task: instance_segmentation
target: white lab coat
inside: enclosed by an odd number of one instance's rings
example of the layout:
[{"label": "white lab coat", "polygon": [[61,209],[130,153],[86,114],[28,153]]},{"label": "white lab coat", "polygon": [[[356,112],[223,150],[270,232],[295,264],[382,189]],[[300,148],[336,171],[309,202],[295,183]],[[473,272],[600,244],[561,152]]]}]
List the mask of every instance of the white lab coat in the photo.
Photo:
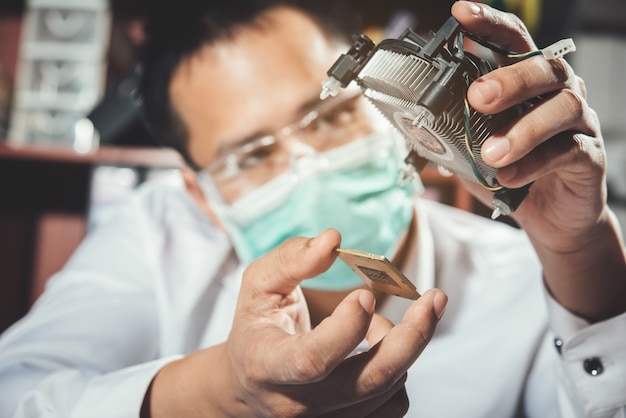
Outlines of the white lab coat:
[{"label": "white lab coat", "polygon": [[[182,187],[147,184],[123,206],[115,218],[93,231],[61,272],[54,276],[29,314],[0,337],[0,417],[137,417],[146,390],[155,373],[166,363],[198,349],[224,341],[231,326],[242,270],[226,237],[211,224]],[[449,294],[448,308],[433,340],[409,372],[407,389],[411,402],[410,417],[562,417],[579,416],[624,417],[626,401],[626,314],[591,326],[572,315],[545,295],[540,265],[522,231],[432,202],[419,202],[417,256],[402,269],[421,291],[436,285]],[[409,301],[391,296],[379,309],[393,321],[399,321]],[[584,360],[595,357],[601,360],[604,372],[594,377],[584,370]],[[557,337],[565,342],[559,356],[553,341]]]}]

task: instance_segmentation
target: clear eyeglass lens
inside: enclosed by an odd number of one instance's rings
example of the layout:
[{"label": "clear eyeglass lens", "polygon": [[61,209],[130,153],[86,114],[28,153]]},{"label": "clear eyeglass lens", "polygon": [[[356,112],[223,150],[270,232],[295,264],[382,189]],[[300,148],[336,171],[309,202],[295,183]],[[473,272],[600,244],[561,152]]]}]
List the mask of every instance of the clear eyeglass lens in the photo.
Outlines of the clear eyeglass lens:
[{"label": "clear eyeglass lens", "polygon": [[236,194],[240,196],[272,179],[288,170],[296,155],[295,150],[302,149],[302,144],[317,152],[324,152],[348,143],[372,130],[362,109],[361,96],[340,99],[333,103],[322,103],[318,108],[310,112],[299,121],[280,130],[277,134],[261,137],[234,150],[208,168],[218,189],[225,195]]}]

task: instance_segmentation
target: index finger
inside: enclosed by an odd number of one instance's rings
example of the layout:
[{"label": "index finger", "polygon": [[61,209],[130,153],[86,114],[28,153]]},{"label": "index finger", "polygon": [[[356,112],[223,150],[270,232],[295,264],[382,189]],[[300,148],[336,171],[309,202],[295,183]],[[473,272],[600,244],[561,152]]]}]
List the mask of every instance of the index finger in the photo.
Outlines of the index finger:
[{"label": "index finger", "polygon": [[458,1],[452,6],[451,13],[467,31],[475,35],[504,49],[521,53],[538,49],[524,24],[518,17],[513,14],[496,10],[486,5],[467,1]]},{"label": "index finger", "polygon": [[[585,97],[584,85],[563,58],[547,60],[543,55],[522,60],[511,65],[502,67],[486,74],[474,81],[468,89],[467,95],[470,105],[479,112],[487,114],[498,113],[512,106],[568,87]],[[466,30],[489,42],[511,52],[520,53],[538,50],[523,22],[515,15],[499,11],[485,5],[460,0],[452,7],[452,12]]]},{"label": "index finger", "polygon": [[343,362],[322,382],[317,383],[316,391],[322,399],[326,399],[329,405],[344,407],[350,404],[370,399],[386,392],[400,380],[422,352],[432,337],[438,322],[442,315],[447,301],[447,296],[440,290],[434,289],[426,292],[409,307],[400,323],[388,331],[381,341],[368,351],[349,358]]},{"label": "index finger", "polygon": [[575,91],[582,91],[578,86],[578,79],[569,65],[563,59],[549,60],[540,56],[530,58],[514,64],[499,68],[484,75],[473,82],[467,92],[467,97],[472,107],[479,112],[487,114],[494,114],[505,110],[514,105],[539,97],[549,95],[565,88],[569,88]]}]

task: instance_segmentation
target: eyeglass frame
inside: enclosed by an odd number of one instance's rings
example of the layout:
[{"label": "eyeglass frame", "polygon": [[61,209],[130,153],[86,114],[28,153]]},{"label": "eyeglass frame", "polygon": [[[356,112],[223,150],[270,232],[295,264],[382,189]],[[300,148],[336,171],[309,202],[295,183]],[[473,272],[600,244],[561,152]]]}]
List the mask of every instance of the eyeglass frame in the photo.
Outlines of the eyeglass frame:
[{"label": "eyeglass frame", "polygon": [[[250,154],[253,150],[261,149],[278,143],[286,137],[292,137],[305,130],[317,121],[323,121],[326,116],[333,115],[333,110],[340,109],[348,103],[354,103],[355,108],[350,110],[352,117],[348,123],[365,122],[367,110],[363,108],[365,99],[360,92],[351,91],[343,93],[336,97],[320,101],[300,119],[295,122],[291,123],[269,135],[264,135],[243,144],[231,150],[226,154],[219,157],[202,171],[210,175],[216,188],[220,194],[224,195],[222,187],[217,184],[221,181],[214,172],[218,170],[234,164],[237,172],[229,174],[226,180],[239,178],[242,168],[238,159],[243,155]],[[297,140],[298,144],[311,148],[308,152],[318,153],[335,148],[343,144],[351,142],[359,136],[356,136],[348,140],[322,150],[316,149],[304,140]],[[249,190],[238,193],[240,197],[261,186],[277,176],[271,176],[268,180],[258,183]],[[366,120],[369,124],[367,133],[375,132],[375,125]],[[290,160],[285,164],[286,168],[293,165],[290,154]],[[339,116],[342,112],[336,112],[335,116]],[[359,119],[353,118],[356,114]],[[237,199],[224,199],[233,201]]]}]

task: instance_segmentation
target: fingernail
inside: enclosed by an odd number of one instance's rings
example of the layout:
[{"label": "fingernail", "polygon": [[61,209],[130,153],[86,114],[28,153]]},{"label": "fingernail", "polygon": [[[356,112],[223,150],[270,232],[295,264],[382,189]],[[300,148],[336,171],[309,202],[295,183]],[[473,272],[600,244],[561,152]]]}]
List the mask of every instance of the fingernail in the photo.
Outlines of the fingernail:
[{"label": "fingernail", "polygon": [[472,2],[464,2],[467,6],[468,10],[474,15],[479,15],[481,12],[481,8],[476,4]]},{"label": "fingernail", "polygon": [[445,312],[448,300],[447,295],[440,291],[436,291],[433,300],[433,312],[438,319],[442,319],[441,318]]},{"label": "fingernail", "polygon": [[322,241],[321,238],[322,235],[324,235],[325,231],[323,231],[316,236],[312,238],[309,242],[309,246],[311,247],[315,247],[318,243]]},{"label": "fingernail", "polygon": [[510,150],[510,144],[509,140],[505,137],[497,136],[493,136],[487,140],[483,146],[483,151],[486,156],[493,162],[497,162],[507,155]]},{"label": "fingernail", "polygon": [[491,79],[478,79],[475,83],[476,89],[484,104],[490,104],[500,96],[501,92],[501,86],[499,82],[495,80]]},{"label": "fingernail", "polygon": [[367,312],[371,314],[373,313],[375,308],[376,302],[376,300],[374,296],[371,292],[367,291],[361,291],[359,295],[359,302],[363,309]]}]

